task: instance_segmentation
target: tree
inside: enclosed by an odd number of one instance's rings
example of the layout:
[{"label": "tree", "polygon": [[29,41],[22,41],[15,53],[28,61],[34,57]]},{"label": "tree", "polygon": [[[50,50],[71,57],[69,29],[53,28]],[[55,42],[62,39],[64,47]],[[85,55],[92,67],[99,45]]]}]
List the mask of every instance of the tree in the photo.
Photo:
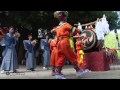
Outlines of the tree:
[{"label": "tree", "polygon": [[[19,60],[20,62],[23,58],[24,56],[23,39],[25,39],[26,38],[28,33],[31,32],[32,32],[35,38],[37,38],[37,30],[40,28],[50,30],[59,23],[57,19],[55,19],[53,15],[54,11],[0,11],[0,20],[1,26],[13,26],[17,28],[18,28],[18,29],[21,34],[19,46]],[[81,22],[83,24],[91,22],[97,20],[97,18],[101,18],[103,15],[104,13],[107,17],[107,19],[110,25],[110,28],[111,30],[115,28],[117,25],[118,16],[116,12],[110,11],[69,11],[69,13],[68,22],[72,24],[73,25],[79,22]]]},{"label": "tree", "polygon": [[70,11],[69,21],[73,24],[78,22],[78,21],[82,23],[83,24],[91,22],[97,20],[97,18],[102,18],[102,17],[104,13],[107,17],[107,19],[110,25],[110,29],[112,30],[113,29],[117,26],[118,16],[117,12],[111,11]]},{"label": "tree", "polygon": [[[53,29],[51,28],[57,25],[58,25],[58,20],[53,17],[53,15],[54,11],[0,11],[0,22],[4,24],[5,25],[11,26],[12,25],[17,27],[20,26],[18,27],[23,27],[29,30],[34,31],[32,30],[37,30],[38,28],[49,29],[47,30]],[[107,17],[107,19],[110,25],[110,29],[114,29],[117,25],[117,23],[118,17],[117,12],[111,11],[69,11],[68,23],[69,21],[72,24],[74,24],[78,22],[81,22],[82,24],[91,22],[97,20],[97,18],[101,18],[103,15],[104,13]]]}]

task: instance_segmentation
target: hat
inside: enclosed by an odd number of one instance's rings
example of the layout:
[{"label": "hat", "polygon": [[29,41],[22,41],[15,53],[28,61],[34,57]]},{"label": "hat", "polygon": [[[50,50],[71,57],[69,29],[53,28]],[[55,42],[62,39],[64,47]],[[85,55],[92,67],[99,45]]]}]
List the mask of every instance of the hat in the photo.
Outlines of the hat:
[{"label": "hat", "polygon": [[74,36],[72,37],[74,38],[80,38],[80,34],[78,33]]},{"label": "hat", "polygon": [[63,15],[63,16],[68,17],[68,11],[57,11],[55,12],[54,13],[54,17],[57,18],[58,18]]}]

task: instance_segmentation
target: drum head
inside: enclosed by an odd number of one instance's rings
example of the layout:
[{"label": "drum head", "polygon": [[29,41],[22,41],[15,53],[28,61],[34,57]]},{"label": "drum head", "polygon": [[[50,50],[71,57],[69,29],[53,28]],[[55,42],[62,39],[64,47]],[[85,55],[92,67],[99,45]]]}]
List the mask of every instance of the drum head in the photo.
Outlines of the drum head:
[{"label": "drum head", "polygon": [[91,30],[84,30],[81,34],[80,40],[81,38],[81,40],[85,37],[88,39],[84,40],[84,46],[83,50],[87,50],[87,51],[95,47],[95,46],[97,42],[97,37],[95,32]]}]

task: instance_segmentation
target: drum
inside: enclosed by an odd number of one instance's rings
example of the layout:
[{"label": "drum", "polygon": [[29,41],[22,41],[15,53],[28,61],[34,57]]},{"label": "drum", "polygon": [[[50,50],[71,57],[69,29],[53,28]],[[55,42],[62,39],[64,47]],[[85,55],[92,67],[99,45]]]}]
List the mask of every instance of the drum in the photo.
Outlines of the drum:
[{"label": "drum", "polygon": [[83,40],[86,36],[86,38],[83,42],[84,45],[83,50],[86,51],[96,51],[102,48],[104,43],[103,41],[99,41],[97,40],[97,36],[95,32],[96,31],[90,30],[83,30],[81,34],[80,39]]}]

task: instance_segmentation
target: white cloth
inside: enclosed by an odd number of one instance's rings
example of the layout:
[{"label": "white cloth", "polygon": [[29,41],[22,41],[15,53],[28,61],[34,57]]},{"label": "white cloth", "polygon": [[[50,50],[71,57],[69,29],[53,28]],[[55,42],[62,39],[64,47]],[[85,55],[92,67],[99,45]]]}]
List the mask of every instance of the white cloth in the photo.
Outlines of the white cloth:
[{"label": "white cloth", "polygon": [[102,26],[104,34],[108,34],[110,31],[108,21],[107,22],[106,18],[102,18]]},{"label": "white cloth", "polygon": [[106,17],[103,17],[101,21],[97,21],[95,29],[96,29],[96,33],[98,41],[99,40],[104,40],[104,35],[109,33],[110,31],[108,21],[107,22]]},{"label": "white cloth", "polygon": [[78,23],[78,28],[81,32],[82,31],[82,27],[80,23]]},{"label": "white cloth", "polygon": [[99,20],[96,24],[96,28],[95,26],[97,38],[99,40],[104,40],[104,33],[102,27],[102,22],[100,21]]}]

